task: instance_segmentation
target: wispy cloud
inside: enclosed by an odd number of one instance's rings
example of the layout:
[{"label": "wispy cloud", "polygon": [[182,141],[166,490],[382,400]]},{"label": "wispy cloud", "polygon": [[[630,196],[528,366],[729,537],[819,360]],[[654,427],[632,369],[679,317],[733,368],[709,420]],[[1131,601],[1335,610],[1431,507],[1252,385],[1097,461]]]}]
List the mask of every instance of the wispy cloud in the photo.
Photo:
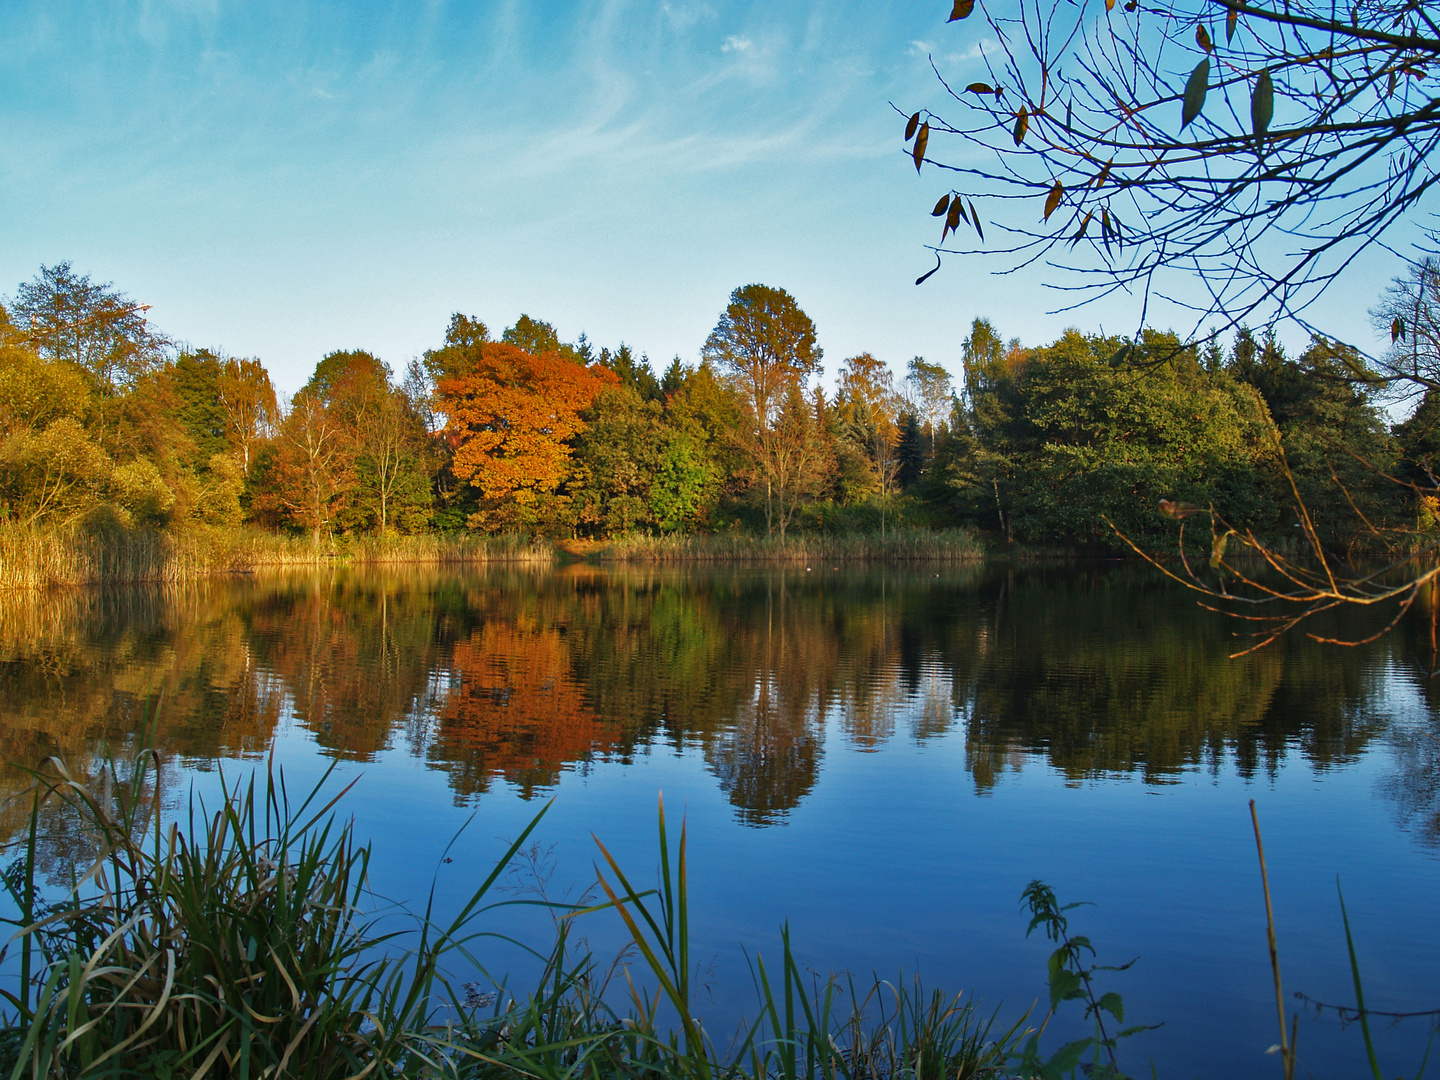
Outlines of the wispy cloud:
[{"label": "wispy cloud", "polygon": [[717,13],[708,3],[673,3],[667,2],[661,4],[661,10],[672,27],[677,30],[683,32],[703,21],[713,19]]},{"label": "wispy cloud", "polygon": [[751,38],[735,35],[726,36],[721,48],[722,53],[749,53],[754,51],[754,43]]}]

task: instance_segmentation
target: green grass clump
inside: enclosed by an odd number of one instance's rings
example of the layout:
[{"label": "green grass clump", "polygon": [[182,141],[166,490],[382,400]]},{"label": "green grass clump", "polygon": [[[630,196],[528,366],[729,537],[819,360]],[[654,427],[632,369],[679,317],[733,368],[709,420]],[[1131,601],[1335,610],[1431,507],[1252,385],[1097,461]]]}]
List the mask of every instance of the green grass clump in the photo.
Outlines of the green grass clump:
[{"label": "green grass clump", "polygon": [[[5,871],[4,883],[15,906],[20,971],[17,989],[0,991],[9,1007],[10,1075],[40,1077],[300,1076],[319,1079],[369,1075],[410,1075],[436,1053],[428,1018],[439,1001],[455,998],[440,970],[440,960],[472,940],[471,925],[501,868],[486,878],[460,915],[444,928],[421,916],[410,934],[379,933],[366,885],[370,849],[330,812],[341,794],[319,806],[321,786],[293,803],[281,775],[274,770],[238,789],[225,788],[222,804],[211,812],[194,799],[185,829],[161,824],[157,755],[146,752],[124,773],[108,765],[100,793],[79,782],[57,761],[37,779],[24,854]],[[52,799],[64,804],[62,816],[79,824],[96,857],[58,900],[42,901],[36,880],[41,810]]]}]

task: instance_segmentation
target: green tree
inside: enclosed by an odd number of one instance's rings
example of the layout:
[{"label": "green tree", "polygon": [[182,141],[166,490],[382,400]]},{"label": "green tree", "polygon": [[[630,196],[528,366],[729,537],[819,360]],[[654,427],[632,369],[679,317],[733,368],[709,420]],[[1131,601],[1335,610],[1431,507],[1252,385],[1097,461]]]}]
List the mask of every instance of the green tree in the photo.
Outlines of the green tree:
[{"label": "green tree", "polygon": [[[1229,369],[1236,378],[1257,388],[1278,430],[1300,503],[1325,542],[1352,549],[1357,543],[1373,542],[1400,525],[1407,509],[1404,491],[1386,478],[1395,470],[1397,449],[1370,391],[1353,381],[1350,375],[1366,366],[1357,352],[1316,336],[1299,359],[1291,360],[1271,334],[1258,344],[1246,327],[1237,332]],[[1288,527],[1298,523],[1294,513],[1281,524]]]},{"label": "green tree", "polygon": [[602,349],[598,359],[601,364],[614,372],[619,377],[621,385],[632,389],[645,401],[662,401],[665,395],[660,382],[654,374],[647,357],[642,356],[637,359],[630,347],[622,342],[618,349],[612,354],[608,349]]},{"label": "green tree", "polygon": [[5,515],[26,526],[73,522],[103,500],[108,492],[114,468],[110,457],[79,421],[70,416],[60,416],[39,429],[19,428],[0,440],[0,482],[3,486]]},{"label": "green tree", "polygon": [[571,485],[575,493],[573,505],[579,529],[593,535],[621,535],[652,525],[651,490],[661,467],[662,412],[658,402],[644,400],[633,386],[623,384],[602,389],[582,416],[586,426],[576,437],[575,459],[577,476]]},{"label": "green tree", "polygon": [[[1181,499],[1200,505],[1214,504],[1230,520],[1263,528],[1275,525],[1274,429],[1260,394],[1226,374],[1210,375],[1173,335],[1150,333],[1132,346],[1149,367],[1143,374],[1109,363],[1122,342],[1071,330],[1051,346],[997,356],[993,347],[968,380],[973,461],[949,462],[953,484],[969,489],[967,502],[985,521],[987,502],[998,510],[1004,532],[1031,542],[1117,543],[1107,521],[1135,540],[1168,538],[1167,523],[1154,511],[1159,499]],[[983,346],[989,327],[979,327]]]},{"label": "green tree", "polygon": [[944,426],[950,415],[954,393],[953,382],[948,370],[941,365],[928,362],[922,357],[916,356],[909,362],[905,383],[905,397],[912,411],[921,423],[928,440],[932,457]]},{"label": "green tree", "polygon": [[39,430],[60,417],[74,417],[82,423],[91,406],[90,389],[84,376],[75,366],[65,362],[43,357],[29,347],[17,345],[0,345],[0,436],[24,430]]},{"label": "green tree", "polygon": [[163,370],[162,377],[167,382],[175,403],[172,414],[186,434],[193,450],[192,460],[187,463],[196,468],[203,467],[213,456],[227,452],[227,423],[219,388],[225,361],[209,349],[191,350],[186,348]]},{"label": "green tree", "polygon": [[666,427],[657,469],[650,486],[649,509],[656,524],[662,532],[674,532],[696,523],[713,499],[718,480],[715,467],[696,436],[689,431]]},{"label": "green tree", "polygon": [[757,471],[764,493],[767,534],[772,533],[775,522],[774,490],[783,455],[788,454],[786,441],[777,434],[779,422],[797,387],[802,392],[809,377],[819,371],[823,352],[817,344],[814,324],[787,291],[754,283],[734,289],[728,305],[704,346],[701,354],[734,387],[747,413],[745,427],[736,433]]},{"label": "green tree", "polygon": [[10,317],[26,330],[28,342],[44,357],[68,362],[89,373],[102,397],[113,397],[162,362],[170,343],[150,325],[145,315],[146,307],[115,291],[112,284],[96,284],[87,275],[75,273],[68,261],[51,266],[42,266],[35,279],[20,285],[10,307]]},{"label": "green tree", "polygon": [[561,342],[556,330],[550,323],[522,314],[514,325],[504,331],[501,341],[515,346],[532,355],[538,355],[554,352],[583,365],[590,362],[588,342],[584,343],[585,356],[576,346]]},{"label": "green tree", "polygon": [[926,459],[926,440],[918,418],[914,412],[906,411],[900,418],[895,454],[898,466],[896,481],[902,490],[908,490],[920,482]]},{"label": "green tree", "polygon": [[482,356],[484,345],[491,340],[486,324],[477,318],[455,313],[448,324],[443,346],[434,350],[426,350],[423,356],[423,364],[433,384],[444,378],[462,377],[473,373]]}]

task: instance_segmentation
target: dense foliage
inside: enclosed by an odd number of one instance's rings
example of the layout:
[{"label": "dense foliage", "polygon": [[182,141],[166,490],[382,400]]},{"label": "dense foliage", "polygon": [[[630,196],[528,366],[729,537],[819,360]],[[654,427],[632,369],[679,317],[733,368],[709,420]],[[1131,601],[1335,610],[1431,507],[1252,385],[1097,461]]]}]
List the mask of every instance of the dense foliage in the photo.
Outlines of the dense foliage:
[{"label": "dense foliage", "polygon": [[149,324],[142,306],[64,265],[43,268],[0,312],[0,520],[29,528],[95,521],[159,529],[250,523],[323,540],[334,535],[472,531],[592,539],[741,529],[763,533],[884,531],[893,524],[978,528],[1009,542],[1110,547],[1172,544],[1174,524],[1155,512],[1161,498],[1212,507],[1229,522],[1283,548],[1303,504],[1336,550],[1383,546],[1435,524],[1437,503],[1426,498],[1436,425],[1428,395],[1411,418],[1391,429],[1360,355],[1319,338],[1293,360],[1273,337],[1242,328],[1231,341],[1196,349],[1159,330],[1130,340],[1072,330],[1048,345],[1026,347],[976,319],[962,345],[963,378],[958,388],[945,367],[916,356],[898,373],[871,352],[845,358],[831,392],[824,387],[815,325],[788,291],[758,284],[735,289],[693,367],[677,358],[661,373],[629,348],[562,342],[552,325],[525,314],[496,341],[482,320],[456,313],[439,345],[397,371],[369,351],[339,349],[321,358],[308,382],[286,402],[279,398],[261,361],[175,344]]}]

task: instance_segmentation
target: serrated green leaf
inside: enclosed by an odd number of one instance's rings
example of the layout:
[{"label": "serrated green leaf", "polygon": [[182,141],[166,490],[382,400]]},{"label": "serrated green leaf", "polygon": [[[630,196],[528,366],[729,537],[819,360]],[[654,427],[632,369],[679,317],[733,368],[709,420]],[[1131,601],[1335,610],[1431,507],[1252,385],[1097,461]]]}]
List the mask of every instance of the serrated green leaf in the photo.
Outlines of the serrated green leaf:
[{"label": "serrated green leaf", "polygon": [[1117,1021],[1123,1023],[1124,1017],[1123,1003],[1120,995],[1112,991],[1104,994],[1096,1004],[1096,1009],[1102,1009],[1111,1013]]},{"label": "serrated green leaf", "polygon": [[1208,56],[1196,66],[1187,80],[1182,103],[1182,129],[1187,126],[1200,115],[1208,89],[1208,79],[1210,64]]},{"label": "serrated green leaf", "polygon": [[1263,139],[1273,118],[1274,106],[1274,94],[1272,80],[1268,69],[1262,69],[1257,77],[1256,85],[1252,94],[1251,109],[1252,127],[1257,140]]},{"label": "serrated green leaf", "polygon": [[1092,1045],[1093,1040],[1087,1038],[1068,1043],[1057,1050],[1046,1063],[1046,1067],[1055,1069],[1063,1075],[1077,1068],[1083,1055]]}]

